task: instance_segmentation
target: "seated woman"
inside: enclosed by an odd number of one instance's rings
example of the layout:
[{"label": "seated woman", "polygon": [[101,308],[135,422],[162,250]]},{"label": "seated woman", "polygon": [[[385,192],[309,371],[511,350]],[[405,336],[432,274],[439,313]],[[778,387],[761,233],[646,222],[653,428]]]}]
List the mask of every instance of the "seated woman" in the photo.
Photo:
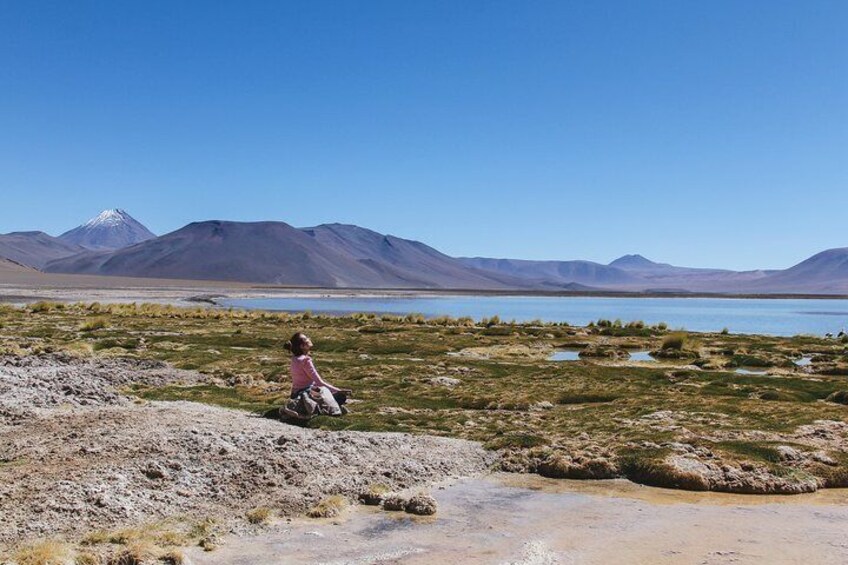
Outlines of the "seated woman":
[{"label": "seated woman", "polygon": [[[290,397],[294,404],[290,402],[284,410],[289,415],[293,411],[298,413],[299,417],[310,416],[315,412],[303,415],[303,411],[315,410],[314,403],[326,406],[326,414],[337,415],[347,413],[347,409],[343,407],[347,400],[347,396],[352,392],[348,389],[340,389],[325,381],[317,371],[309,354],[313,347],[312,341],[305,334],[298,332],[285,344],[285,348],[291,352],[291,364],[290,369],[292,381],[292,387]],[[298,402],[304,394],[308,397],[302,402]]]}]

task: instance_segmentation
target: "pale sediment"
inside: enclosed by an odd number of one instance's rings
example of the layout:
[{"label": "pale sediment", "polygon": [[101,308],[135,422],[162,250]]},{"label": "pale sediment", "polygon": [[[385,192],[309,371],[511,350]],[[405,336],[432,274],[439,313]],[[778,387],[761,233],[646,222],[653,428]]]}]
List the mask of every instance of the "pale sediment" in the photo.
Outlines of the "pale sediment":
[{"label": "pale sediment", "polygon": [[398,490],[483,471],[492,463],[493,455],[472,442],[435,437],[385,433],[330,432],[296,428],[239,411],[186,402],[137,403],[119,389],[133,383],[161,384],[202,382],[203,375],[173,369],[162,364],[122,360],[83,360],[50,356],[0,359],[0,537],[0,543],[9,544],[31,538],[60,535],[73,539],[92,529],[112,529],[172,516],[214,518],[225,524],[255,507],[268,506],[281,515],[301,513],[327,495],[339,494],[353,498],[374,483]]}]

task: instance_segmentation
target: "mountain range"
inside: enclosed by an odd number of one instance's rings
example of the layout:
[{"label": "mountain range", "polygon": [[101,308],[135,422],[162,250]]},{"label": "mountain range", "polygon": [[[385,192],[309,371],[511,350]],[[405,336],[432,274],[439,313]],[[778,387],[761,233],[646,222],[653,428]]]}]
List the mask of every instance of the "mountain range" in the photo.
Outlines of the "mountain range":
[{"label": "mountain range", "polygon": [[769,294],[779,293],[848,294],[848,248],[829,249],[785,270],[739,271],[682,267],[651,261],[640,255],[625,255],[607,264],[579,260],[543,261],[475,257],[453,258],[425,244],[351,225],[329,224],[299,229],[283,222],[251,222],[211,221],[195,222],[158,238],[124,210],[106,210],[95,218],[57,238],[41,232],[18,232],[0,235],[0,271],[35,268],[44,272],[249,282],[263,284],[309,287],[550,291],[619,291],[623,292]]}]

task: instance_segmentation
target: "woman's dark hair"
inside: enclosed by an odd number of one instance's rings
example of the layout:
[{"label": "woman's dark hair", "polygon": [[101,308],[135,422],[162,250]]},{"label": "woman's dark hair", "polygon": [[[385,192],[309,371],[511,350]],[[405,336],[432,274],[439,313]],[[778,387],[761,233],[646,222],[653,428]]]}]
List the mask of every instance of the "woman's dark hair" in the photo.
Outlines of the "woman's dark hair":
[{"label": "woman's dark hair", "polygon": [[305,343],[306,337],[304,333],[298,332],[291,337],[292,338],[283,345],[285,349],[291,352],[292,356],[298,357],[304,354],[303,349],[303,344]]}]

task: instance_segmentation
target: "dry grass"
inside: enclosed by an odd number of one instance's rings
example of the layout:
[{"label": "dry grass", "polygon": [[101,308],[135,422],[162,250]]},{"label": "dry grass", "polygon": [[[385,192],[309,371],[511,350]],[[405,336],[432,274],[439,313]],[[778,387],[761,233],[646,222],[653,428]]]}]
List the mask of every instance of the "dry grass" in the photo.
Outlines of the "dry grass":
[{"label": "dry grass", "polygon": [[74,551],[70,545],[62,542],[49,540],[44,540],[21,548],[15,555],[15,563],[18,565],[71,565],[74,561]]},{"label": "dry grass", "polygon": [[669,334],[663,338],[661,348],[663,350],[674,350],[681,351],[686,348],[688,340],[688,335],[684,332],[675,332],[670,334]]},{"label": "dry grass", "polygon": [[74,561],[74,565],[101,565],[102,559],[96,555],[91,553],[83,552],[77,554]]},{"label": "dry grass", "polygon": [[343,510],[348,507],[349,502],[345,497],[338,495],[333,495],[322,500],[308,511],[307,515],[312,518],[331,518],[340,515]]},{"label": "dry grass", "polygon": [[259,507],[248,511],[245,515],[246,519],[252,524],[262,524],[266,523],[270,520],[272,516],[272,512],[270,508],[266,507]]},{"label": "dry grass", "polygon": [[158,561],[165,553],[163,549],[151,542],[146,540],[134,541],[126,545],[125,548],[109,559],[109,565],[144,565],[149,563]]},{"label": "dry grass", "polygon": [[79,330],[83,332],[90,332],[106,328],[107,324],[107,318],[99,317],[87,321],[83,323],[79,326]]},{"label": "dry grass", "polygon": [[160,561],[168,565],[187,565],[189,562],[185,555],[181,550],[177,549],[172,549],[163,554],[160,558]]}]

